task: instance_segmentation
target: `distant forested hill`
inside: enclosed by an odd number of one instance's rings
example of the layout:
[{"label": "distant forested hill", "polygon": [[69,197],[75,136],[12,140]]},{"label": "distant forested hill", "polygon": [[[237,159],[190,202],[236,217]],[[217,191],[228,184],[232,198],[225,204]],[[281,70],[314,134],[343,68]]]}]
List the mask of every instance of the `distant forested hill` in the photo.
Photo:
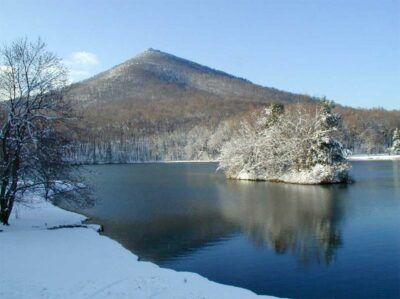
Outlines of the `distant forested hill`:
[{"label": "distant forested hill", "polygon": [[[136,57],[82,82],[72,85],[67,92],[67,97],[73,100],[82,115],[82,132],[76,149],[68,154],[74,161],[85,163],[110,163],[161,160],[213,159],[217,157],[222,143],[228,139],[240,120],[251,116],[252,111],[259,109],[272,102],[279,102],[288,105],[300,103],[312,106],[318,99],[304,95],[296,94],[256,85],[248,81],[157,50],[149,49]],[[345,117],[346,123],[343,129],[343,136],[347,145],[356,152],[380,152],[390,145],[390,134],[396,126],[400,127],[400,111],[388,111],[380,109],[366,110],[338,107]]]}]

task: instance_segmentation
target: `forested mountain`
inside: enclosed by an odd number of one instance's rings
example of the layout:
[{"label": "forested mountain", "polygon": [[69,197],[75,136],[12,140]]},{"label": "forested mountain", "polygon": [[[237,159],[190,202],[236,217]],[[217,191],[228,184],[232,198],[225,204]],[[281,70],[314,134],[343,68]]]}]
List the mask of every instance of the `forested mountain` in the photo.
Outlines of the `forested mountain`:
[{"label": "forested mountain", "polygon": [[216,99],[234,101],[261,102],[279,101],[285,103],[296,101],[311,101],[310,97],[277,90],[256,85],[247,80],[192,62],[158,50],[149,49],[131,59],[91,78],[74,85],[69,93],[72,97],[77,97],[88,105],[92,103],[100,103],[109,104],[117,101],[154,102],[172,99],[190,101],[210,97]]},{"label": "forested mountain", "polygon": [[[70,158],[83,163],[108,163],[159,160],[205,159],[216,158],[223,142],[227,140],[237,125],[239,120],[250,116],[252,111],[259,109],[270,103],[277,102],[288,105],[300,103],[311,105],[319,99],[260,86],[249,81],[154,49],[149,49],[127,61],[93,77],[70,86],[67,92],[67,97],[73,100],[82,114],[83,133],[79,137],[80,141],[76,149],[70,152]],[[395,111],[393,115],[383,109],[383,118],[390,114],[395,120],[388,120],[377,127],[380,135],[383,129],[388,135],[399,122],[399,112]],[[380,143],[376,146],[368,146],[369,151],[379,151],[388,146],[391,139],[369,137],[370,133],[367,138]],[[340,107],[351,118],[360,111]],[[365,151],[366,147],[358,143],[348,145],[358,151]],[[351,128],[347,135],[360,135]],[[360,124],[355,123],[356,130]],[[352,142],[349,136],[348,141]]]}]

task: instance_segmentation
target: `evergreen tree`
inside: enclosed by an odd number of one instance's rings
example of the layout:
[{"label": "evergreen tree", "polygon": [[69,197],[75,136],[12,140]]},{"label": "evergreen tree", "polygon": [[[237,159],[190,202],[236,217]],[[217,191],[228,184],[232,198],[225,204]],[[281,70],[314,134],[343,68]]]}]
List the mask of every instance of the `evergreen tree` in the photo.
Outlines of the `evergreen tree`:
[{"label": "evergreen tree", "polygon": [[393,133],[393,139],[392,137],[393,143],[391,149],[391,153],[395,155],[400,155],[400,130],[397,128],[396,128]]}]

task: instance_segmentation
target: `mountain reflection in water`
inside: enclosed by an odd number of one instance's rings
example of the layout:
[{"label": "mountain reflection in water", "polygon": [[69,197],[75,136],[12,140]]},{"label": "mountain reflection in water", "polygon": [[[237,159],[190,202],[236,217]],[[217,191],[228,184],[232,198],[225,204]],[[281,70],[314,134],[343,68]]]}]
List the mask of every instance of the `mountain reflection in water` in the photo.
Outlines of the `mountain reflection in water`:
[{"label": "mountain reflection in water", "polygon": [[339,224],[341,217],[340,201],[333,200],[332,186],[304,186],[300,185],[267,183],[263,184],[239,182],[230,182],[226,186],[220,183],[218,201],[220,209],[224,218],[239,226],[242,232],[258,247],[268,246],[274,249],[276,253],[284,254],[290,252],[298,256],[302,262],[321,261],[329,263],[333,260],[335,249],[339,247],[341,243]]},{"label": "mountain reflection in water", "polygon": [[226,180],[223,175],[215,172],[217,165],[213,163],[139,164],[135,165],[106,165],[92,166],[93,174],[88,178],[98,201],[94,206],[80,211],[92,218],[93,222],[101,224],[106,228],[104,234],[114,239],[143,259],[174,270],[196,272],[214,281],[246,288],[258,293],[290,298],[400,298],[399,276],[400,272],[400,163],[391,161],[353,162],[352,174],[356,181],[349,185],[304,186],[275,183]]},{"label": "mountain reflection in water", "polygon": [[[112,165],[93,168],[98,174],[94,183],[96,192],[101,195],[101,199],[95,208],[90,209],[85,213],[104,225],[107,235],[117,240],[144,260],[163,261],[193,252],[198,248],[215,245],[233,235],[243,234],[258,248],[269,247],[279,254],[289,253],[296,255],[301,263],[319,262],[330,263],[333,259],[335,251],[341,244],[339,225],[342,213],[339,200],[334,200],[333,188],[347,188],[342,186],[307,186],[271,183],[263,183],[227,180],[220,174],[215,174],[215,164],[198,165],[192,169],[186,165],[159,165],[156,173],[147,165],[131,165],[130,168]],[[117,198],[114,190],[119,190]],[[107,168],[106,173],[100,168]]]}]

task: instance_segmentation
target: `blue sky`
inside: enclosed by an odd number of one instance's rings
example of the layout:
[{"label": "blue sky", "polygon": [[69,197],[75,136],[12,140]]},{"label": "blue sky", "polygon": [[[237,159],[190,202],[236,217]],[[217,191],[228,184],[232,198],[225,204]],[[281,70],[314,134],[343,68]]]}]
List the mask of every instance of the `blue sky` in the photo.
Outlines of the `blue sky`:
[{"label": "blue sky", "polygon": [[400,0],[355,1],[301,0],[286,1],[282,0],[247,1],[233,0],[196,1],[192,0],[171,1],[73,0],[64,1],[50,0],[0,0],[0,42],[8,42],[16,38],[26,36],[33,39],[40,36],[48,43],[49,48],[62,57],[71,68],[74,79],[78,80],[105,70],[134,56],[149,47],[156,48],[247,79],[261,85],[318,96],[325,96],[341,104],[358,107],[381,107],[400,110]]}]

